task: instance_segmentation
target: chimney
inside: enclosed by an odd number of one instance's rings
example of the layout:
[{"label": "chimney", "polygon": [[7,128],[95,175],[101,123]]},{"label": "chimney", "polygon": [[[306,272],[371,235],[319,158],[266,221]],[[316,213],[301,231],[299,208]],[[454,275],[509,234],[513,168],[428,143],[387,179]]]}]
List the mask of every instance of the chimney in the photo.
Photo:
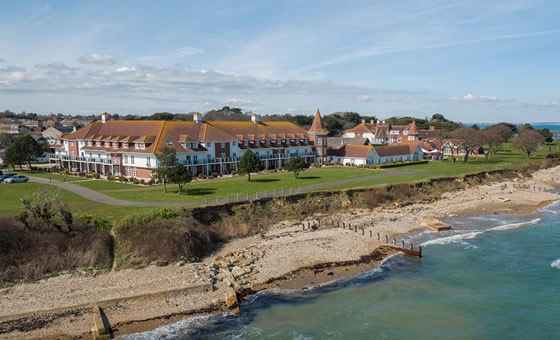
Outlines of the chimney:
[{"label": "chimney", "polygon": [[74,124],[73,128],[73,132],[76,132],[76,127]]},{"label": "chimney", "polygon": [[362,124],[365,124],[367,122],[365,121],[367,120],[363,119],[361,120]]},{"label": "chimney", "polygon": [[107,112],[103,112],[101,115],[101,119],[102,123],[106,123],[110,118],[109,114]]},{"label": "chimney", "polygon": [[375,122],[374,119],[371,119],[370,122],[372,125],[376,123]]},{"label": "chimney", "polygon": [[201,124],[202,122],[202,116],[200,112],[197,112],[193,113],[193,119],[197,124]]},{"label": "chimney", "polygon": [[251,121],[255,124],[259,124],[260,122],[260,118],[258,114],[254,113],[252,114],[251,115]]}]

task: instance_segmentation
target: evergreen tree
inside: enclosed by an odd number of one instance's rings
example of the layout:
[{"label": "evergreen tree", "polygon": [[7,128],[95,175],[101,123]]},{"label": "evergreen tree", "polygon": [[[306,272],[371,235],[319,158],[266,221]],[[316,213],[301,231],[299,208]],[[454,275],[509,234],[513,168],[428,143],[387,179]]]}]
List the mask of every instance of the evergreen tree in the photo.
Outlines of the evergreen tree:
[{"label": "evergreen tree", "polygon": [[293,172],[296,179],[298,178],[300,172],[305,170],[308,166],[305,161],[303,157],[299,156],[297,156],[289,159],[284,166],[284,169],[288,171]]},{"label": "evergreen tree", "polygon": [[165,146],[158,151],[155,155],[157,160],[157,167],[155,170],[157,178],[163,183],[164,188],[164,192],[167,192],[166,184],[168,180],[171,170],[174,166],[178,164],[176,155],[176,151],[171,147]]},{"label": "evergreen tree", "polygon": [[188,183],[192,181],[192,173],[187,167],[182,164],[177,164],[168,170],[168,177],[169,181],[174,183],[178,185],[179,190],[178,195],[182,194],[182,188]]},{"label": "evergreen tree", "polygon": [[239,174],[243,175],[247,173],[249,182],[251,180],[250,175],[251,172],[255,172],[259,171],[260,167],[260,161],[257,155],[249,149],[242,155],[239,161],[238,170]]}]

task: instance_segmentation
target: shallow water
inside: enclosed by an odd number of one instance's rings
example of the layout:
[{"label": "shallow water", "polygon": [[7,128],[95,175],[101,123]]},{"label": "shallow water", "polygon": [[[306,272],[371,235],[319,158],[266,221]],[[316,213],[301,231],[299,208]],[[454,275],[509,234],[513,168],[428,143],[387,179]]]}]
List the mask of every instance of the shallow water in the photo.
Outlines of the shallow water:
[{"label": "shallow water", "polygon": [[419,259],[397,255],[386,261],[383,266],[354,278],[302,291],[281,291],[260,293],[252,297],[250,302],[243,304],[240,315],[194,318],[148,332],[130,336],[130,338],[190,339],[194,338],[215,339],[363,339],[382,338],[399,339],[410,338],[497,339],[560,338],[560,204],[556,203],[531,215],[497,215],[461,217],[449,221],[454,227],[453,231],[437,234],[437,240],[432,232],[421,232],[410,236],[407,241],[423,245],[423,258]]}]

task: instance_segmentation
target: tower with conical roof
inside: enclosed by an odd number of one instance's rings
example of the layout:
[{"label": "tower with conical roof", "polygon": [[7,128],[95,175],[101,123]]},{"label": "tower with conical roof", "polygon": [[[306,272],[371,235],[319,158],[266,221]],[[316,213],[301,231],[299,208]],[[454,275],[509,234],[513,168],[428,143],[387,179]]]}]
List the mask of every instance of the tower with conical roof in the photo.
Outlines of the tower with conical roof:
[{"label": "tower with conical roof", "polygon": [[408,140],[411,141],[418,141],[419,139],[419,133],[414,119],[408,130]]},{"label": "tower with conical roof", "polygon": [[321,117],[319,109],[317,109],[313,122],[308,132],[310,139],[315,145],[315,152],[316,156],[315,158],[317,163],[325,163],[327,160],[327,138],[328,132],[323,126]]}]

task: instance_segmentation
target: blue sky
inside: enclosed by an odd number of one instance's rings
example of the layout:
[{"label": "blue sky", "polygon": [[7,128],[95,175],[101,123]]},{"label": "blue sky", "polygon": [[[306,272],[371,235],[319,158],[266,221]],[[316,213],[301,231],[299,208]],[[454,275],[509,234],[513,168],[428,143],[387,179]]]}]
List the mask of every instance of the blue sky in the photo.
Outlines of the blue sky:
[{"label": "blue sky", "polygon": [[203,111],[228,105],[259,113],[312,114],[318,106],[322,112],[353,111],[382,118],[395,115],[429,116],[437,112],[463,122],[528,121],[560,121],[560,3],[556,1],[521,0],[499,1],[233,1],[3,1],[0,7],[0,108],[18,111],[80,113],[110,112],[147,114],[158,111],[184,112]]}]

